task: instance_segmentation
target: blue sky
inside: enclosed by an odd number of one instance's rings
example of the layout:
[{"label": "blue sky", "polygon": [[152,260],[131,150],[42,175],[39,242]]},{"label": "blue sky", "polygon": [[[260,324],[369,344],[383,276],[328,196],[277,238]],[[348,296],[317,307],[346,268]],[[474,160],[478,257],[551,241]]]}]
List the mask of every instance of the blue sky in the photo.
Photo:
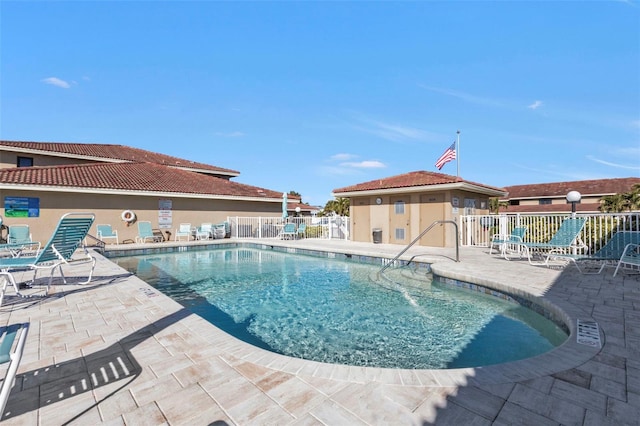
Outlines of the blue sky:
[{"label": "blue sky", "polygon": [[[4,1],[0,2],[0,138],[10,140],[123,144],[240,171],[235,181],[279,191],[298,191],[307,203],[324,206],[336,188],[418,170],[437,171],[433,163],[460,133],[460,177],[493,186],[635,176],[640,175],[640,3],[635,1],[561,2],[359,2],[68,1]],[[456,175],[456,161],[443,167],[442,173]]]}]

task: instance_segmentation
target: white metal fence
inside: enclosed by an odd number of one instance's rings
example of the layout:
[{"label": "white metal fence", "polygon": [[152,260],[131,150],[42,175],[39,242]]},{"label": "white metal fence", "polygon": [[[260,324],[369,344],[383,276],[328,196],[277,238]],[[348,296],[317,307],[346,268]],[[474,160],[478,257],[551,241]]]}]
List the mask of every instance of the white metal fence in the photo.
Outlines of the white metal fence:
[{"label": "white metal fence", "polygon": [[[566,214],[503,214],[499,215],[477,215],[461,216],[459,225],[460,229],[460,245],[467,246],[488,246],[494,233],[509,234],[514,227],[527,226],[527,231],[524,238],[524,242],[547,242],[555,233],[564,219],[571,216]],[[577,217],[586,217],[587,221],[580,236],[582,240],[589,249],[589,253],[593,253],[605,245],[612,235],[619,230],[640,231],[640,212],[632,212],[628,213],[578,214]]]},{"label": "white metal fence", "polygon": [[332,239],[343,239],[348,240],[350,235],[350,218],[343,216],[311,217],[290,217],[286,218],[276,217],[240,217],[236,216],[227,218],[230,225],[231,236],[235,238],[259,238],[263,239],[274,238],[281,238],[282,232],[285,224],[292,223],[296,225],[296,229],[300,229],[301,224],[305,224],[304,231],[299,234],[299,238]]}]

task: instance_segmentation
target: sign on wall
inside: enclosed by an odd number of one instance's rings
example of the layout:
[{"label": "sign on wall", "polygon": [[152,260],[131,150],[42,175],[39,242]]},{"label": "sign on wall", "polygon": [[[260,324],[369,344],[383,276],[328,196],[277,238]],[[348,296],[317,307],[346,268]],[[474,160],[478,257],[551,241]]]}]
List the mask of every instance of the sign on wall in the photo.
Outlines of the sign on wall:
[{"label": "sign on wall", "polygon": [[5,197],[4,201],[5,217],[39,217],[39,198],[31,197]]},{"label": "sign on wall", "polygon": [[158,220],[159,228],[162,229],[172,229],[172,200],[159,200]]}]

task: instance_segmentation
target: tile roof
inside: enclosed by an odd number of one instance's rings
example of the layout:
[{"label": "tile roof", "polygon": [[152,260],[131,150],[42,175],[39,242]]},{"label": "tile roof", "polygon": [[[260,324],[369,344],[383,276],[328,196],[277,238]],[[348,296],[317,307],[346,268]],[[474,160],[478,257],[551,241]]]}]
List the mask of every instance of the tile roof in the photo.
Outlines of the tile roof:
[{"label": "tile roof", "polygon": [[547,183],[509,186],[504,188],[508,192],[508,196],[503,199],[538,198],[551,197],[564,197],[570,191],[574,190],[579,192],[583,195],[591,194],[594,195],[609,195],[631,191],[634,184],[640,184],[640,177],[623,178],[594,180]]},{"label": "tile roof", "polygon": [[237,176],[241,173],[237,171],[223,168],[144,150],[123,145],[79,143],[37,142],[15,141],[11,141],[1,140],[0,147],[4,146],[31,151],[40,151],[45,155],[49,153],[61,154],[95,160],[102,159],[114,161],[135,162],[144,162],[155,163],[173,167],[186,168],[208,172],[213,172],[220,175]]},{"label": "tile roof", "polygon": [[49,186],[59,188],[77,188],[99,190],[120,190],[134,192],[150,192],[238,197],[281,199],[283,193],[230,181],[226,179],[152,163],[96,163],[77,165],[0,169],[0,187],[9,188],[14,185]]},{"label": "tile roof", "polygon": [[[564,213],[571,212],[572,208],[571,203],[565,204],[548,204],[542,205],[538,204],[534,205],[510,205],[507,207],[500,207],[499,212],[507,214],[524,213]],[[576,206],[576,212],[600,212],[599,208],[601,204],[597,203],[578,203]]]},{"label": "tile roof", "polygon": [[496,191],[504,192],[503,188],[498,188],[465,180],[455,176],[440,173],[424,171],[416,171],[407,173],[380,179],[370,181],[346,187],[335,189],[334,194],[363,191],[369,191],[394,189],[441,185],[456,183],[464,183]]}]

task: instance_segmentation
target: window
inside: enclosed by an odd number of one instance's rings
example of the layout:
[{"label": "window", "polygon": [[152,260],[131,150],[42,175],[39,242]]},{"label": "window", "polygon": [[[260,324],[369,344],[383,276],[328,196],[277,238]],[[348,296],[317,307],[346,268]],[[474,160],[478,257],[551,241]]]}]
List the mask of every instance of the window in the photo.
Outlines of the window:
[{"label": "window", "polygon": [[476,199],[470,198],[465,198],[464,201],[464,210],[465,210],[464,214],[467,215],[474,215],[476,212]]},{"label": "window", "polygon": [[405,213],[405,205],[404,201],[398,201],[394,203],[395,210],[395,214],[401,215]]},{"label": "window", "polygon": [[18,156],[17,159],[17,167],[33,167],[33,158],[31,157],[24,157]]},{"label": "window", "polygon": [[550,199],[540,199],[539,201],[539,205],[548,205],[552,204],[552,200]]},{"label": "window", "polygon": [[509,200],[509,205],[511,205],[515,206],[520,205],[520,201],[518,200]]},{"label": "window", "polygon": [[395,239],[398,240],[404,240],[405,238],[405,229],[403,228],[396,228],[395,231]]}]

